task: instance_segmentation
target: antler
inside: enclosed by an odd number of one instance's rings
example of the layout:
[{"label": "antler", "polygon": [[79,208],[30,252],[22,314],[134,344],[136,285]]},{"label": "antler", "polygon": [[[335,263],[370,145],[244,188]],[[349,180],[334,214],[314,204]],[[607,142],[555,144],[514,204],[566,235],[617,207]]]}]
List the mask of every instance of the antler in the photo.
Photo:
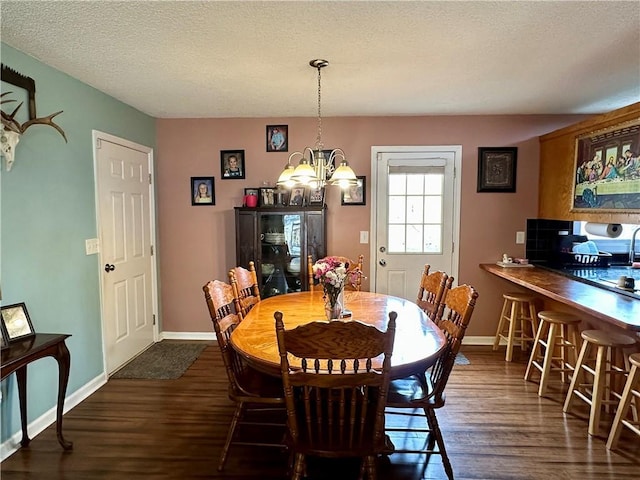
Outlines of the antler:
[{"label": "antler", "polygon": [[[67,143],[67,139],[65,133],[60,126],[53,122],[53,118],[64,111],[60,111],[44,117],[31,119],[21,124],[14,117],[22,105],[22,101],[13,111],[10,115],[0,110],[2,122],[6,129],[21,134],[23,134],[30,126],[38,124],[48,125],[56,129],[62,136]],[[15,102],[13,99],[1,99],[0,104]],[[0,93],[0,98],[4,97],[13,92],[6,92],[1,94]]]}]

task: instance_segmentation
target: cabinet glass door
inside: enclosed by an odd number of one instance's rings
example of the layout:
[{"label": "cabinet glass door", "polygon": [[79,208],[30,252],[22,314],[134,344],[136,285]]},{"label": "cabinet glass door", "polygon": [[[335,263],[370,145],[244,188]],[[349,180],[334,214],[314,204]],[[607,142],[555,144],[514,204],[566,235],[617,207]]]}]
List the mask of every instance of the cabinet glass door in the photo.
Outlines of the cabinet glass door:
[{"label": "cabinet glass door", "polygon": [[302,258],[303,254],[301,242],[304,216],[298,213],[294,214],[277,213],[262,213],[260,221],[261,267],[260,271],[262,290],[260,295],[264,298],[276,295],[300,291],[304,289],[302,274],[305,270],[302,264]]}]

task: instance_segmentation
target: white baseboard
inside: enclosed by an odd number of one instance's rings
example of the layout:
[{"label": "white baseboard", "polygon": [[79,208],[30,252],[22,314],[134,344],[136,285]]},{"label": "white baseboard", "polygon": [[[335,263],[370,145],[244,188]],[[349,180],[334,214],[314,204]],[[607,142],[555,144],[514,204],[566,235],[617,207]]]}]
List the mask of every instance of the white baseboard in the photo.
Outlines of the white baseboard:
[{"label": "white baseboard", "polygon": [[[64,408],[63,412],[65,413],[69,411],[79,404],[106,383],[108,378],[106,374],[102,373],[73,393],[65,398]],[[56,421],[56,416],[57,404],[35,420],[28,424],[28,428],[29,438],[32,439]],[[20,429],[4,442],[0,446],[0,461],[3,461],[20,448],[20,442],[22,438],[22,432]],[[63,422],[63,434],[64,432],[64,420]],[[66,439],[72,442],[73,439]]]},{"label": "white baseboard", "polygon": [[[489,345],[493,345],[495,337],[493,336],[465,336],[463,339],[463,345],[472,345],[476,346]],[[504,344],[506,345],[506,341]],[[501,343],[502,345],[502,340]]]},{"label": "white baseboard", "polygon": [[215,332],[169,332],[165,331],[160,334],[161,339],[182,340],[216,340]]}]

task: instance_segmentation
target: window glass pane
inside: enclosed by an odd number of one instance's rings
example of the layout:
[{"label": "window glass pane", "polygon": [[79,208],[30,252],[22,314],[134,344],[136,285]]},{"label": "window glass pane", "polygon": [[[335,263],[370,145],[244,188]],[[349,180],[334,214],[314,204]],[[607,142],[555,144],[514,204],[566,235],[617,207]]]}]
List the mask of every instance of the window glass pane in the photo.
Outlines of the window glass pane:
[{"label": "window glass pane", "polygon": [[407,225],[406,230],[406,251],[413,253],[422,253],[422,239],[423,225]]},{"label": "window glass pane", "polygon": [[442,197],[438,196],[428,196],[424,198],[424,223],[438,224],[442,224]]},{"label": "window glass pane", "polygon": [[443,195],[444,174],[426,174],[425,177],[425,193],[433,195]]},{"label": "window glass pane", "polygon": [[405,225],[389,225],[388,230],[389,237],[388,240],[388,249],[389,253],[405,253]]},{"label": "window glass pane", "polygon": [[420,174],[409,174],[407,177],[407,194],[415,194],[419,195],[423,194],[424,188],[424,175]]},{"label": "window glass pane", "polygon": [[389,196],[389,213],[388,211],[389,218],[388,223],[391,224],[405,223],[405,201],[406,197],[402,196]]},{"label": "window glass pane", "polygon": [[388,195],[401,195],[406,193],[406,174],[389,174],[389,190]]},{"label": "window glass pane", "polygon": [[440,225],[426,225],[424,229],[424,253],[442,253],[442,229]]},{"label": "window glass pane", "polygon": [[415,224],[423,222],[423,205],[422,196],[408,196],[407,199],[407,223],[411,223]]}]

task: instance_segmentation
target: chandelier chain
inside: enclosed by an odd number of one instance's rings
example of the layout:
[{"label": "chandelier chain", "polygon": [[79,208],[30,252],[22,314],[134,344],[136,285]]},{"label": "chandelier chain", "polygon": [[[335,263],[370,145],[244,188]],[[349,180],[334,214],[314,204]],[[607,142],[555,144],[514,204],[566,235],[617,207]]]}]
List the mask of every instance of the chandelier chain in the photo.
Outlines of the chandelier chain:
[{"label": "chandelier chain", "polygon": [[320,64],[317,68],[318,72],[318,131],[316,141],[316,148],[319,152],[323,150],[322,135],[322,128],[321,105],[321,68]]}]

